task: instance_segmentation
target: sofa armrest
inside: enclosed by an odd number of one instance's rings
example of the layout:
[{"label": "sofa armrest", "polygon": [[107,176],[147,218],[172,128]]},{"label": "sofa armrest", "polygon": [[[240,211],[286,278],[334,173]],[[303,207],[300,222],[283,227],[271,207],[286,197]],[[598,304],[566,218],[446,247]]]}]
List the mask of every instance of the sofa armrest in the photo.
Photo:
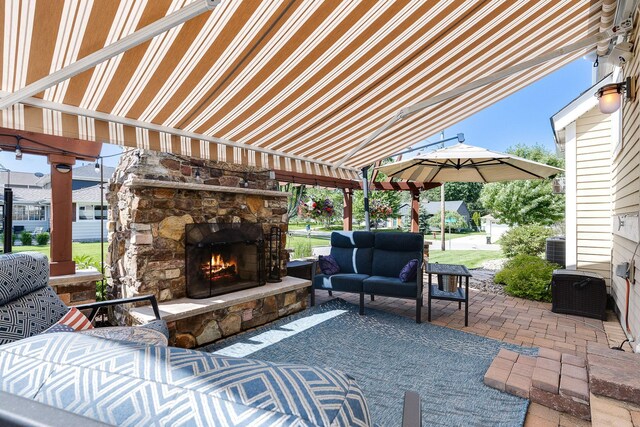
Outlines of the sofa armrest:
[{"label": "sofa armrest", "polygon": [[422,420],[421,403],[419,394],[415,392],[411,391],[406,391],[404,397],[403,411],[402,422],[402,427],[422,427]]},{"label": "sofa armrest", "polygon": [[92,310],[88,318],[92,323],[100,308],[143,301],[150,301],[156,320],[161,320],[157,301],[155,295],[144,295],[142,296],[104,301],[79,305],[75,306],[77,309],[82,310],[90,309]]}]

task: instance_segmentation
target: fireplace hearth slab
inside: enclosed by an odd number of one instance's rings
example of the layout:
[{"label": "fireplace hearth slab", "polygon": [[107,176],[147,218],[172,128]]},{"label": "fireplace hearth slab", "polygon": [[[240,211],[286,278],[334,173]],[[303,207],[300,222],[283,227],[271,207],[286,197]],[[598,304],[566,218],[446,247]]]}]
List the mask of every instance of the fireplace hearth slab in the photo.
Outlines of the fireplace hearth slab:
[{"label": "fireplace hearth slab", "polygon": [[[285,276],[280,283],[268,283],[265,285],[203,299],[195,299],[183,298],[159,303],[160,312],[162,319],[168,322],[172,322],[221,309],[246,302],[255,300],[311,286],[311,281],[288,276]],[[153,312],[150,306],[131,308],[128,312],[134,319],[142,324],[147,323],[155,319]]]}]

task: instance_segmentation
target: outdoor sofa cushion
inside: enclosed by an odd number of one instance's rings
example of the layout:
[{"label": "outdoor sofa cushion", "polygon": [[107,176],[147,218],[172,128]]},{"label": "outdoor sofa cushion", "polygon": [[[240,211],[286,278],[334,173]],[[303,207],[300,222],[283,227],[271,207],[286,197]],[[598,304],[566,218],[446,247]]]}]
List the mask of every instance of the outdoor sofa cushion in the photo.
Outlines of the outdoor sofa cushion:
[{"label": "outdoor sofa cushion", "polygon": [[370,275],[374,241],[374,234],[369,232],[340,232],[339,231],[331,233],[331,254],[336,260],[340,268],[340,272],[345,274],[352,273]]},{"label": "outdoor sofa cushion", "polygon": [[397,277],[375,276],[371,276],[363,281],[363,289],[366,294],[370,294],[411,298],[417,298],[417,283],[415,279],[413,281],[405,282],[402,281]]},{"label": "outdoor sofa cushion", "polygon": [[49,265],[46,255],[34,252],[23,252],[25,253],[7,254],[0,256],[0,345],[22,339],[43,332],[63,317],[70,310],[62,301],[48,284],[49,274]]},{"label": "outdoor sofa cushion", "polygon": [[422,235],[415,233],[377,233],[375,237],[375,244],[373,254],[372,271],[371,275],[397,278],[405,265],[412,259],[422,259],[423,245],[424,239]]},{"label": "outdoor sofa cushion", "polygon": [[78,333],[55,333],[40,335],[0,346],[0,390],[31,399],[112,425],[125,426],[172,425],[244,425],[267,426],[277,425],[350,426],[370,426],[371,419],[363,394],[353,378],[337,370],[293,364],[280,364],[249,359],[221,356],[201,351],[103,339]]},{"label": "outdoor sofa cushion", "polygon": [[360,274],[344,274],[340,273],[332,276],[322,274],[316,275],[314,279],[314,288],[321,289],[358,293],[362,291],[363,281],[369,277],[368,275]]}]

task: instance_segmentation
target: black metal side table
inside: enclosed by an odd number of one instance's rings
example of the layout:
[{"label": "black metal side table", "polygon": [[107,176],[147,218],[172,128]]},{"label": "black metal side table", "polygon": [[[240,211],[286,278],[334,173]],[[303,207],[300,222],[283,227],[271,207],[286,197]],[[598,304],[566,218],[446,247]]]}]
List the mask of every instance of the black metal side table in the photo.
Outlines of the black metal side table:
[{"label": "black metal side table", "polygon": [[[431,322],[431,303],[432,299],[453,301],[458,301],[460,310],[463,301],[465,305],[465,326],[468,326],[468,299],[469,279],[472,275],[464,265],[455,265],[447,264],[429,263],[426,267],[426,272],[428,275],[428,321]],[[432,284],[432,274],[443,276],[456,276],[457,287],[453,293],[439,288],[438,283]],[[465,278],[464,289],[462,286],[462,279]]]},{"label": "black metal side table", "polygon": [[313,283],[316,272],[316,268],[317,260],[295,260],[287,263],[287,275],[290,276],[305,279],[311,280],[311,289],[310,294],[311,302],[311,306],[315,306],[315,294],[313,291]]}]

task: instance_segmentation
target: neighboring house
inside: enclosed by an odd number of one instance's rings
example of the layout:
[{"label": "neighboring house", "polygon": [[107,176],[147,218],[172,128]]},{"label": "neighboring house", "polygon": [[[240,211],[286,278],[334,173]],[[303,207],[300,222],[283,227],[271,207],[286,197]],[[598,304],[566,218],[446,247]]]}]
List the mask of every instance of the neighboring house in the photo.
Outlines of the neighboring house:
[{"label": "neighboring house", "polygon": [[[459,213],[464,219],[468,228],[471,223],[471,215],[464,201],[445,201],[445,211],[453,211]],[[411,223],[411,206],[408,204],[403,204],[399,209],[399,218],[393,223],[399,226],[409,226]],[[422,202],[420,205],[420,212],[426,212],[430,215],[434,215],[441,211],[441,204],[440,200],[435,202]]]},{"label": "neighboring house", "polygon": [[[41,230],[50,232],[51,204],[51,198],[50,179],[49,175],[38,177],[34,180],[28,175],[32,174],[11,171],[10,180],[2,181],[3,177],[8,178],[7,173],[0,173],[0,183],[13,189],[13,226],[15,231],[24,230],[31,232]],[[104,215],[104,236],[107,236],[106,225],[107,205],[106,196],[101,203],[106,207],[101,214],[99,174],[95,172],[93,165],[89,165],[91,170],[86,166],[81,166],[73,169],[72,193],[73,211],[72,237],[73,241],[96,241],[101,239],[100,223],[101,215]],[[105,181],[109,179],[115,168],[104,168]],[[4,195],[0,191],[0,204],[4,205]],[[98,180],[94,181],[94,175],[98,176]]]},{"label": "neighboring house", "polygon": [[[95,164],[88,164],[86,165],[80,166],[73,168],[72,172],[73,174],[72,189],[76,190],[89,187],[94,186],[100,183],[101,176],[100,172],[95,170]],[[51,188],[51,182],[50,175],[44,175],[39,182],[39,185],[43,188]],[[107,182],[114,172],[115,168],[107,166],[104,166],[103,174],[105,182]]]},{"label": "neighboring house", "polygon": [[41,173],[21,172],[0,169],[0,187],[9,186],[13,188],[43,188],[43,186],[40,182],[45,175]]},{"label": "neighboring house", "polygon": [[[595,271],[607,279],[609,293],[615,303],[616,311],[635,351],[640,351],[640,287],[637,279],[631,281],[628,303],[626,298],[627,284],[626,279],[613,274],[619,264],[632,263],[632,272],[637,278],[640,253],[639,216],[640,212],[640,139],[638,135],[640,124],[640,106],[637,92],[632,94],[634,99],[623,101],[622,108],[608,116],[599,112],[594,95],[599,87],[606,82],[621,82],[628,76],[637,78],[640,66],[638,47],[640,43],[640,31],[636,31],[633,43],[635,56],[624,65],[624,69],[615,67],[613,74],[586,91],[551,118],[558,147],[564,152],[566,163],[566,230],[567,264],[569,268]],[[610,72],[612,68],[603,59],[597,73]]]},{"label": "neighboring house", "polygon": [[[451,211],[456,212],[461,215],[464,219],[468,228],[471,223],[471,215],[464,201],[445,201],[445,211]],[[435,201],[433,202],[429,202],[421,203],[421,209],[423,209],[430,215],[434,215],[441,211],[441,201]]]}]

